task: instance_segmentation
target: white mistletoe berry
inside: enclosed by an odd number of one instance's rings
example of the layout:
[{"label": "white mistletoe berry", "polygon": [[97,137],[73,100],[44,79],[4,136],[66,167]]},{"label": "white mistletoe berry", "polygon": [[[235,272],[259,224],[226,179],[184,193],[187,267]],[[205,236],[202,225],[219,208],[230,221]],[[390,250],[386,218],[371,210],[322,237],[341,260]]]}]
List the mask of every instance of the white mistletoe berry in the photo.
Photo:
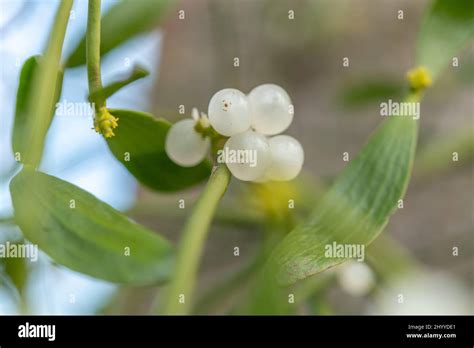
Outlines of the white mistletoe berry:
[{"label": "white mistletoe berry", "polygon": [[363,262],[353,261],[352,260],[342,265],[337,269],[338,273],[337,274],[339,283],[344,290],[348,293],[354,296],[362,296],[367,294],[373,287],[375,283],[375,277],[373,272],[369,266]]},{"label": "white mistletoe berry", "polygon": [[250,128],[250,115],[247,96],[240,91],[236,89],[227,88],[219,91],[211,98],[208,109],[208,116],[211,124],[217,132],[225,136],[231,136],[245,131]]},{"label": "white mistletoe berry", "polygon": [[290,98],[284,89],[277,85],[273,84],[264,84],[255,88],[249,93],[248,97],[251,115],[251,126],[257,131],[266,135],[274,135],[282,132],[288,128],[293,119],[293,107]]},{"label": "white mistletoe berry", "polygon": [[286,181],[295,178],[300,172],[302,168],[304,160],[304,152],[300,143],[292,137],[287,135],[280,135],[273,137],[268,140],[271,160],[268,168],[265,174],[265,176],[272,180],[281,181]]},{"label": "white mistletoe berry", "polygon": [[184,119],[172,125],[167,134],[165,142],[165,149],[166,153],[171,160],[177,164],[184,167],[189,167],[194,166],[201,162],[205,157],[210,146],[210,141],[208,138],[204,138],[194,129],[195,125],[195,121],[191,119]]},{"label": "white mistletoe berry", "polygon": [[269,146],[266,137],[252,130],[247,131],[230,137],[226,143],[218,158],[218,162],[225,162],[231,173],[237,178],[244,181],[252,181],[262,176],[269,165],[270,159]]}]

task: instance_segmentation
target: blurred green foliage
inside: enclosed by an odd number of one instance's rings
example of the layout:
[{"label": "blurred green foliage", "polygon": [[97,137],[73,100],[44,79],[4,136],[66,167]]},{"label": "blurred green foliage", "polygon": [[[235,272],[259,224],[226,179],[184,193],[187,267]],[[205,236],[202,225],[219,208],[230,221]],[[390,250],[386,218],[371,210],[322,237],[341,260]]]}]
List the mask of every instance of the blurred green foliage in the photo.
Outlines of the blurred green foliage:
[{"label": "blurred green foliage", "polygon": [[[101,55],[105,55],[116,47],[122,44],[135,36],[150,30],[164,19],[166,11],[175,0],[135,0],[133,1],[121,1],[109,10],[103,17],[101,21]],[[79,43],[67,60],[66,67],[74,67],[86,64],[86,40],[85,34]]]}]

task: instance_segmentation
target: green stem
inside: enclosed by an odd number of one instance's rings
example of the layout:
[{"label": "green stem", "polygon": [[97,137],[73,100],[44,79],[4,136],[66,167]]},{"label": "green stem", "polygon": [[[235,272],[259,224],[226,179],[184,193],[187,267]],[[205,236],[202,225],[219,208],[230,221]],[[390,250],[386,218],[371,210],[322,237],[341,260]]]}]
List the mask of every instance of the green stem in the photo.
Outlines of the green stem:
[{"label": "green stem", "polygon": [[[168,288],[167,299],[163,312],[165,314],[186,314],[190,312],[193,291],[196,280],[197,272],[205,241],[214,213],[221,198],[225,192],[230,181],[230,173],[225,165],[219,165],[213,172],[208,183],[197,202],[195,207],[183,230],[183,236],[179,246],[174,272],[174,276]],[[184,303],[181,301],[184,294]]]},{"label": "green stem", "polygon": [[105,107],[105,99],[98,91],[102,90],[100,56],[101,26],[101,19],[100,14],[101,4],[101,0],[89,0],[88,11],[87,31],[86,36],[86,55],[89,90],[89,94],[96,96],[93,101],[96,111],[104,107]]}]

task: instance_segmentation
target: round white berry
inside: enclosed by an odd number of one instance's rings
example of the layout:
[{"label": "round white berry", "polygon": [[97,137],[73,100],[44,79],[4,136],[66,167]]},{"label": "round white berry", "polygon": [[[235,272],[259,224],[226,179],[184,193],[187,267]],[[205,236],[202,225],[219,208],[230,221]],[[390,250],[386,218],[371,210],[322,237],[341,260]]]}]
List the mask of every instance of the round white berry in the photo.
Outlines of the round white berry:
[{"label": "round white berry", "polygon": [[253,89],[248,96],[251,115],[251,126],[257,131],[266,135],[274,135],[282,132],[288,128],[293,119],[293,107],[290,98],[284,89],[279,86],[272,84],[264,84]]},{"label": "round white berry", "polygon": [[270,160],[269,146],[266,137],[252,130],[248,130],[248,131],[234,135],[228,139],[218,159],[219,162],[225,162],[231,173],[237,178],[244,181],[252,181],[262,176],[267,168]]},{"label": "round white berry", "polygon": [[194,129],[195,121],[191,119],[184,119],[172,125],[167,134],[165,142],[165,149],[166,153],[171,160],[177,164],[184,167],[190,167],[196,165],[202,161],[206,155],[210,145],[210,142],[208,138],[204,138]]},{"label": "round white berry", "polygon": [[353,261],[349,261],[337,269],[338,280],[341,287],[348,293],[354,296],[361,296],[367,294],[371,290],[374,285],[375,281],[375,277],[372,270],[369,266],[362,262]]},{"label": "round white berry", "polygon": [[214,94],[209,103],[208,112],[209,121],[217,132],[225,136],[231,136],[245,131],[250,128],[250,114],[246,95],[236,89],[231,89],[230,88],[221,90]]},{"label": "round white berry", "polygon": [[255,179],[251,180],[252,182],[261,184],[266,183],[271,180],[270,179],[268,176],[268,166],[267,168],[263,174]]},{"label": "round white berry", "polygon": [[304,152],[300,143],[292,137],[287,135],[279,135],[269,139],[269,143],[271,162],[267,170],[266,174],[271,180],[284,181],[290,180],[296,177],[300,173],[304,160]]}]

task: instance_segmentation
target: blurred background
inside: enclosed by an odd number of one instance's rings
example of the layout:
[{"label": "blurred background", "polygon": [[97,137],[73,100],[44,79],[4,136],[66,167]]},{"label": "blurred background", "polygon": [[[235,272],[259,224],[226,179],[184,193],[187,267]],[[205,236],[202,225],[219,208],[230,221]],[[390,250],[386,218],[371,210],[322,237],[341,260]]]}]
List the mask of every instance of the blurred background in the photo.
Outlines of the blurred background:
[{"label": "blurred background", "polygon": [[[108,102],[108,107],[144,110],[173,121],[190,116],[193,106],[206,113],[209,100],[216,91],[230,86],[247,93],[255,86],[265,83],[275,83],[286,89],[295,105],[295,118],[287,133],[297,138],[305,149],[304,173],[295,181],[281,184],[251,185],[233,180],[212,227],[200,272],[195,313],[247,313],[245,305],[252,293],[255,261],[272,232],[272,221],[283,221],[283,234],[304,218],[345,165],[343,155],[355,156],[381,120],[379,104],[390,99],[397,100],[405,91],[405,72],[413,67],[416,33],[429,1],[371,0],[183,0],[174,3],[157,26],[133,38],[109,53],[102,60],[103,79],[105,83],[128,71],[135,62],[151,70],[151,75],[118,92]],[[366,264],[347,263],[313,277],[294,288],[297,301],[294,314],[473,314],[474,272],[474,174],[473,170],[474,54],[472,45],[459,55],[459,67],[449,66],[422,102],[418,151],[413,175],[403,206],[392,217],[385,231],[368,249]],[[201,187],[174,194],[152,192],[140,185],[112,155],[102,137],[92,130],[92,119],[85,115],[63,115],[55,117],[49,133],[41,169],[84,188],[137,221],[177,241],[182,226]],[[43,253],[38,262],[21,264],[16,260],[0,259],[0,314],[30,313],[39,314],[148,314],[153,303],[163,290],[152,287],[121,287],[76,273],[54,263]],[[33,1],[1,0],[0,23],[1,32],[0,214],[0,242],[20,240],[22,234],[12,222],[12,209],[8,183],[19,169],[12,155],[11,140],[16,91],[21,66],[28,57],[43,51],[59,1]],[[87,1],[74,1],[62,56],[67,58],[84,34],[87,17]],[[86,68],[82,66],[65,71],[61,101],[85,102],[87,94]],[[295,208],[290,217],[283,214],[289,198],[295,199]],[[118,2],[102,0],[103,14]],[[186,199],[186,209],[177,208],[179,199]],[[459,161],[452,161],[452,152],[459,152]],[[184,115],[177,112],[182,104],[186,110]],[[399,294],[404,294],[404,303],[399,303]],[[343,66],[343,58],[348,58],[349,66]],[[234,247],[239,247],[239,256],[234,255]],[[137,6],[148,0],[138,0]]]}]

